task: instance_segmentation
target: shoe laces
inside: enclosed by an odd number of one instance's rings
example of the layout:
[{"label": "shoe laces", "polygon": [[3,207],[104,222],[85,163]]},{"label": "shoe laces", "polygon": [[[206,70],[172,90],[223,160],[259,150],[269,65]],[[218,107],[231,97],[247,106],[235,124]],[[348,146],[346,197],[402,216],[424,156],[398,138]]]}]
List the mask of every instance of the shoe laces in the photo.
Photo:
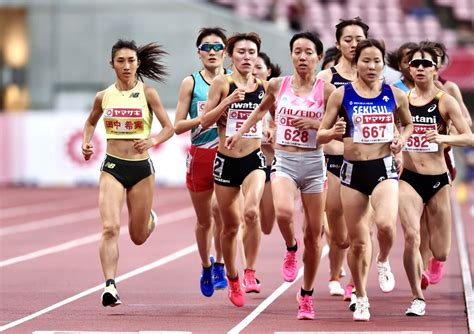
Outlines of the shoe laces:
[{"label": "shoe laces", "polygon": [[231,291],[232,294],[236,294],[240,295],[242,292],[240,287],[239,282],[238,280],[229,280],[229,287]]},{"label": "shoe laces", "polygon": [[357,310],[362,313],[363,312],[368,311],[370,305],[367,299],[366,300],[358,298],[356,302],[356,310]]},{"label": "shoe laces", "polygon": [[257,284],[257,281],[255,277],[255,270],[247,269],[246,269],[244,273],[244,281],[245,285],[250,285],[248,284],[254,285],[252,284]]},{"label": "shoe laces", "polygon": [[305,296],[303,297],[299,296],[300,304],[299,306],[300,310],[301,311],[307,313],[312,313],[313,311],[313,300],[311,296]]},{"label": "shoe laces", "polygon": [[410,309],[414,309],[418,310],[422,309],[425,304],[425,302],[419,299],[414,299],[412,302]]},{"label": "shoe laces", "polygon": [[287,251],[285,256],[284,263],[285,267],[291,267],[295,265],[296,263],[296,252],[291,251]]},{"label": "shoe laces", "polygon": [[433,260],[435,261],[432,261],[432,271],[438,272],[443,266],[444,265],[443,262],[437,260]]}]

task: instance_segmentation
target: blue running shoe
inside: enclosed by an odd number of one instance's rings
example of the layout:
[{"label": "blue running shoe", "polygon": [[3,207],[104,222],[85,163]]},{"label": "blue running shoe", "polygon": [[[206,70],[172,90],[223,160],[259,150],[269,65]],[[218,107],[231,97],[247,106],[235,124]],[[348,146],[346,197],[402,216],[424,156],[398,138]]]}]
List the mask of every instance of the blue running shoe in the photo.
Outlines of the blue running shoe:
[{"label": "blue running shoe", "polygon": [[202,268],[202,272],[200,280],[200,286],[202,294],[207,297],[211,297],[213,295],[214,291],[213,276],[212,274],[214,266],[214,260],[213,256],[210,257],[211,265],[209,268]]},{"label": "blue running shoe", "polygon": [[213,273],[214,289],[218,290],[227,288],[228,284],[228,282],[226,278],[225,268],[223,263],[215,263],[213,269]]}]

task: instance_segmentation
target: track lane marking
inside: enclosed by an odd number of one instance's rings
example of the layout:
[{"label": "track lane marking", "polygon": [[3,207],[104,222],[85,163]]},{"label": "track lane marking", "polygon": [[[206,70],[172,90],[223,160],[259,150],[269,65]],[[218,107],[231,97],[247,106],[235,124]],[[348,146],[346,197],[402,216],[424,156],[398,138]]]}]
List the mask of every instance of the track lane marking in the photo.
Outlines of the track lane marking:
[{"label": "track lane marking", "polygon": [[[238,334],[250,324],[256,318],[281,295],[287,290],[303,276],[303,272],[304,266],[299,269],[298,274],[296,278],[293,282],[285,282],[279,287],[269,296],[261,303],[246,317],[237,325],[227,332],[229,334]],[[321,255],[321,259],[328,255],[329,249],[328,245],[324,245]]]},{"label": "track lane marking", "polygon": [[469,333],[474,333],[474,298],[473,294],[471,273],[466,241],[465,237],[464,224],[459,204],[456,200],[452,199],[451,204],[454,217],[454,222],[457,240],[458,240],[458,249],[464,292]]},{"label": "track lane marking", "polygon": [[[34,259],[40,257],[60,252],[98,241],[101,237],[101,233],[96,233],[84,237],[73,240],[54,246],[42,249],[26,254],[0,261],[0,268],[1,268],[18,263]],[[158,217],[158,226],[159,226],[175,222],[195,215],[193,208],[190,206],[172,213],[169,213]],[[128,226],[122,226],[120,230],[120,235],[128,233]]]},{"label": "track lane marking", "polygon": [[[61,307],[98,291],[104,288],[104,283],[95,286],[77,294],[29,315],[4,325],[0,327],[0,333],[6,330],[17,326]],[[114,280],[118,283],[151,270],[157,268],[182,257],[197,251],[197,244],[195,243],[165,257],[146,265],[133,270],[118,277]]]}]

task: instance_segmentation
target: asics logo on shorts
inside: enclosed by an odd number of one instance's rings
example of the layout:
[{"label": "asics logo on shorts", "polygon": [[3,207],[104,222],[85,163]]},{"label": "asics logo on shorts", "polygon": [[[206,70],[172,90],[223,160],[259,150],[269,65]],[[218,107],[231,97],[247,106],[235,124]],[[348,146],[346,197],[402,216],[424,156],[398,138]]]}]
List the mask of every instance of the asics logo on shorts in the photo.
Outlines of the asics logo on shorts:
[{"label": "asics logo on shorts", "polygon": [[440,186],[440,182],[436,182],[433,186],[433,189],[435,189],[439,187]]}]

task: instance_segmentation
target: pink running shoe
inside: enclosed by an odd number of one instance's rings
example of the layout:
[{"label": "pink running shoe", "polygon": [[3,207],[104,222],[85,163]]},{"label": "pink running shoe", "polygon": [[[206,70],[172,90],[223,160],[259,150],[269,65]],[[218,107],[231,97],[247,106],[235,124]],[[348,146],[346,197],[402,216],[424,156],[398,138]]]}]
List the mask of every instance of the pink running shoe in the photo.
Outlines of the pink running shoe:
[{"label": "pink running shoe", "polygon": [[245,302],[245,297],[242,291],[240,286],[240,282],[238,276],[234,279],[231,279],[227,276],[228,282],[228,296],[230,300],[235,306],[240,307],[244,306]]},{"label": "pink running shoe", "polygon": [[429,286],[430,282],[430,278],[427,272],[423,271],[422,273],[421,280],[421,287],[424,291]]},{"label": "pink running shoe", "polygon": [[430,284],[436,284],[440,282],[443,276],[444,270],[444,262],[436,260],[435,258],[431,258],[429,264],[429,280]]},{"label": "pink running shoe", "polygon": [[347,284],[344,291],[344,301],[351,301],[351,296],[354,289],[354,285],[350,284]]},{"label": "pink running shoe", "polygon": [[315,317],[315,313],[313,307],[313,300],[312,296],[307,296],[307,295],[303,297],[302,296],[298,296],[299,310],[298,309],[297,319],[302,320],[313,320]]},{"label": "pink running shoe", "polygon": [[255,277],[255,270],[247,269],[244,270],[243,286],[245,289],[245,293],[260,293],[261,289],[260,281]]},{"label": "pink running shoe", "polygon": [[300,244],[299,240],[296,240],[298,247],[296,252],[291,251],[287,251],[283,262],[282,271],[282,275],[283,279],[287,282],[292,282],[296,279],[298,271],[297,258],[297,256],[299,252]]}]

